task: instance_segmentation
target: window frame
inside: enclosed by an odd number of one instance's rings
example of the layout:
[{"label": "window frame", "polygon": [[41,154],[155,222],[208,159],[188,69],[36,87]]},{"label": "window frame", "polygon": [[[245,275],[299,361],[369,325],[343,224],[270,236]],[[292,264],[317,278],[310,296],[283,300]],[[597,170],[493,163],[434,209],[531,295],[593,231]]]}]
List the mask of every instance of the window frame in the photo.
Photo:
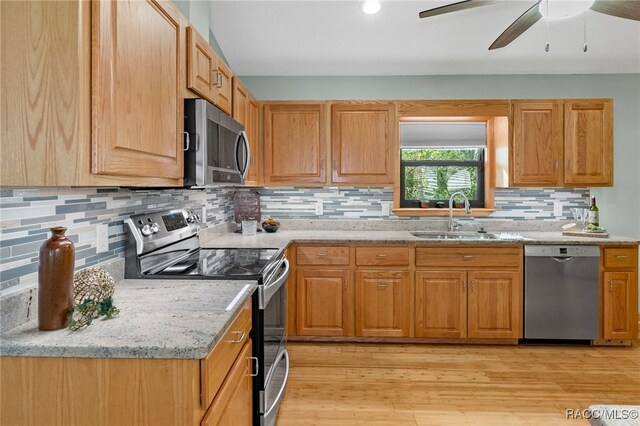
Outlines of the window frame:
[{"label": "window frame", "polygon": [[[406,184],[405,180],[406,174],[406,167],[424,166],[439,167],[437,166],[477,167],[478,172],[477,185],[478,200],[469,200],[472,208],[484,208],[486,204],[485,193],[485,164],[487,152],[487,147],[480,147],[467,147],[476,149],[481,148],[479,160],[402,160],[402,149],[417,149],[415,148],[400,148],[400,208],[421,208],[421,201],[409,200],[405,199],[406,189]],[[430,200],[430,202],[445,202],[445,207],[448,207],[448,199],[444,200]],[[445,147],[426,147],[423,149],[453,149]],[[454,201],[458,201],[457,197]]]}]

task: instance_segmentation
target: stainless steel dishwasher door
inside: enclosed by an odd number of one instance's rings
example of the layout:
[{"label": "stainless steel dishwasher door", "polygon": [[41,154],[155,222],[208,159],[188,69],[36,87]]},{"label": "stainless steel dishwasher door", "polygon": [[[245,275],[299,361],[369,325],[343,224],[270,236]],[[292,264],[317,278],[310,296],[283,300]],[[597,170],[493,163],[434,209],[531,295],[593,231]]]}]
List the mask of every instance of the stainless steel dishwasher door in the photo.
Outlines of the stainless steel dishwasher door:
[{"label": "stainless steel dishwasher door", "polygon": [[599,338],[599,246],[557,246],[525,245],[524,284],[524,338],[529,339],[545,339],[590,340]]}]

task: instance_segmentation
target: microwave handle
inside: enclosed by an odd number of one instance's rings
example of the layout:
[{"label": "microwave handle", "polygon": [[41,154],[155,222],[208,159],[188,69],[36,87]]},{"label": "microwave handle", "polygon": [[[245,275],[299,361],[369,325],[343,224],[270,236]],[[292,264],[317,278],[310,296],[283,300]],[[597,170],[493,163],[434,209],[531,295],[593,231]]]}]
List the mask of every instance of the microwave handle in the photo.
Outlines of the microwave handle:
[{"label": "microwave handle", "polygon": [[[239,138],[243,141],[245,147],[246,153],[246,160],[244,165],[241,169],[240,163],[240,159],[239,157],[236,158],[238,167],[241,172],[242,179],[245,179],[248,173],[251,159],[250,148],[247,135],[245,131],[243,131],[239,134]],[[238,153],[236,149],[236,155],[238,156]]]}]

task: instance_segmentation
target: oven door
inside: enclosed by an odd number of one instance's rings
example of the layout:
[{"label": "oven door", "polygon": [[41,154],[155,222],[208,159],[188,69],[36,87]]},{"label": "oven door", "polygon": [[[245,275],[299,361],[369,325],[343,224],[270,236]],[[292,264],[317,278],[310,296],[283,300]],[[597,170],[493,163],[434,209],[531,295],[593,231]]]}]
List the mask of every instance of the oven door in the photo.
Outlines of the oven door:
[{"label": "oven door", "polygon": [[274,425],[280,403],[284,395],[289,372],[289,358],[286,348],[287,280],[289,270],[289,262],[284,258],[279,272],[273,281],[259,288],[260,313],[263,318],[263,374],[264,379],[260,391],[260,425]]}]

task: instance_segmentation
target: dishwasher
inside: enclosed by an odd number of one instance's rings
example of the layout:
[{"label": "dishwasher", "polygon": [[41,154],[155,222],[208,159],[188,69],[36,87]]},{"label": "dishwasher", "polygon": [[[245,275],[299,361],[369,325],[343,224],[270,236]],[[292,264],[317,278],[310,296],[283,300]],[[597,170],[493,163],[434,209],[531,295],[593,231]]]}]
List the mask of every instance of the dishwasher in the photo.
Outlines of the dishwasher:
[{"label": "dishwasher", "polygon": [[598,246],[524,245],[524,339],[592,340],[599,338],[599,263],[600,251]]}]

